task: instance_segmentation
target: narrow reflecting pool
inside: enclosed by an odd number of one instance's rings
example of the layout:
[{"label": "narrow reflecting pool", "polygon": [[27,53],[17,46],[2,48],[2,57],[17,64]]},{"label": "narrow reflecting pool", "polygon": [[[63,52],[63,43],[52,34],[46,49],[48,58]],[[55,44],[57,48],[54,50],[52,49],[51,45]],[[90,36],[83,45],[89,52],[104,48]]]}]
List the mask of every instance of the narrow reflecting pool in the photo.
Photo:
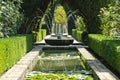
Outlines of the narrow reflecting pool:
[{"label": "narrow reflecting pool", "polygon": [[86,70],[82,68],[81,64],[80,64],[82,60],[80,58],[78,50],[75,48],[43,48],[42,52],[40,53],[38,62],[36,66],[35,67],[32,72],[28,73],[26,77],[26,80],[94,80],[92,76],[92,71],[90,70]]}]

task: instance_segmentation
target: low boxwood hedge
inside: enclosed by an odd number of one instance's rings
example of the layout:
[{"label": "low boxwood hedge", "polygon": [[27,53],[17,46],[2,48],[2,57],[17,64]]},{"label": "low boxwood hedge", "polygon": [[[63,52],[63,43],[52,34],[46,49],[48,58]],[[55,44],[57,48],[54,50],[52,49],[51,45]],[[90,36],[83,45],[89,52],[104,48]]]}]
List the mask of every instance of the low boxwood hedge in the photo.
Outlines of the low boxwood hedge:
[{"label": "low boxwood hedge", "polygon": [[76,40],[80,41],[84,40],[82,38],[83,31],[75,29],[72,29],[72,38],[73,36]]},{"label": "low boxwood hedge", "polygon": [[45,38],[46,34],[46,29],[41,29],[38,31],[33,31],[34,38],[34,42],[39,42]]},{"label": "low boxwood hedge", "polygon": [[75,38],[79,41],[83,41],[82,37],[83,31],[77,30],[77,34],[76,35],[78,36]]},{"label": "low boxwood hedge", "polygon": [[72,38],[73,36],[76,40],[77,29],[72,29]]},{"label": "low boxwood hedge", "polygon": [[22,56],[33,48],[33,35],[29,34],[25,34],[27,35],[20,35],[8,38],[1,38],[0,41],[0,75],[15,64]]},{"label": "low boxwood hedge", "polygon": [[93,51],[104,59],[111,67],[119,73],[120,73],[120,41],[115,39],[116,38],[105,36],[106,35],[96,34],[89,34],[89,46]]},{"label": "low boxwood hedge", "polygon": [[101,56],[102,56],[103,52],[104,47],[105,49],[104,43],[106,43],[106,41],[114,40],[114,38],[105,36],[106,35],[96,34],[90,34],[88,35],[89,39],[89,44],[88,42],[89,47],[95,51],[95,53],[96,51],[98,55]]},{"label": "low boxwood hedge", "polygon": [[79,30],[77,29],[72,29],[72,37],[73,37],[78,41],[80,41],[86,44],[88,44],[88,32]]}]

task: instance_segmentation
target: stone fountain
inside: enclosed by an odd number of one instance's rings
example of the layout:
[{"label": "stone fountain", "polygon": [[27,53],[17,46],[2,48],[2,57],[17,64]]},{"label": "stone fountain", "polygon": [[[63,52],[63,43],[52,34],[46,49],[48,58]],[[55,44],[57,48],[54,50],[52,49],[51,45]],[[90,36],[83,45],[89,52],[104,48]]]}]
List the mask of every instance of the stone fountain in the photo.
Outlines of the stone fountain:
[{"label": "stone fountain", "polygon": [[50,45],[69,45],[73,43],[74,39],[69,35],[68,34],[67,18],[66,12],[65,11],[63,7],[64,6],[58,5],[57,5],[54,11],[54,20],[53,18],[51,33],[49,37],[45,38],[45,42]]}]

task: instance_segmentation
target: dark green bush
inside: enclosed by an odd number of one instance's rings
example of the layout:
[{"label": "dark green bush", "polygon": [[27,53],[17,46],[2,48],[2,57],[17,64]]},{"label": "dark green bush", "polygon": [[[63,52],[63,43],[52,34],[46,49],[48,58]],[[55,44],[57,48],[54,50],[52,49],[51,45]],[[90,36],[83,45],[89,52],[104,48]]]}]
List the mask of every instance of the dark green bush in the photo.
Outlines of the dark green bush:
[{"label": "dark green bush", "polygon": [[[117,71],[120,73],[120,41],[119,40],[116,40],[112,41],[106,41],[105,46],[107,47],[104,49],[104,53],[103,56],[106,61]],[[105,55],[105,53],[106,53],[106,54]]]},{"label": "dark green bush", "polygon": [[107,61],[108,64],[112,66],[111,67],[115,70],[120,73],[120,41],[113,38],[114,37],[109,37],[104,35],[98,34],[89,34],[89,46],[96,54],[100,56],[106,61]]},{"label": "dark green bush", "polygon": [[21,35],[8,38],[6,38],[0,39],[0,75],[5,71],[14,65],[21,57],[25,55],[25,53],[26,53],[32,49],[33,45],[32,46],[33,42],[33,39],[32,41],[33,37],[33,36],[29,34],[25,34],[27,35]]}]

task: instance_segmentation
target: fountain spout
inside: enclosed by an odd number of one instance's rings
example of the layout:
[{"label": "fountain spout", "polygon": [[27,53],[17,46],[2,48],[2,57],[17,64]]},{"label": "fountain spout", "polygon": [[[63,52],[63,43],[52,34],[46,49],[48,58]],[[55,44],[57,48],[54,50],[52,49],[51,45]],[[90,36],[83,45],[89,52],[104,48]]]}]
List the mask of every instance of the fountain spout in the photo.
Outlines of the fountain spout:
[{"label": "fountain spout", "polygon": [[62,39],[62,34],[58,34],[57,37],[57,39]]}]

